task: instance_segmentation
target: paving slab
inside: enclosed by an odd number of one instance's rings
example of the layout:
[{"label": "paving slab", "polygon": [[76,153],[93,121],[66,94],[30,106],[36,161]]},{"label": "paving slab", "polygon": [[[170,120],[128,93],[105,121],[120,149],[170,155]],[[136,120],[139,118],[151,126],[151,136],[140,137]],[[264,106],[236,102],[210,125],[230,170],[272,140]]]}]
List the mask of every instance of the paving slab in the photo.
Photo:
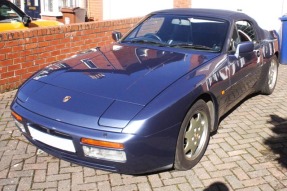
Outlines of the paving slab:
[{"label": "paving slab", "polygon": [[252,96],[237,106],[234,110],[224,117],[220,123],[218,132],[212,137],[205,155],[199,163],[193,169],[186,171],[178,171],[170,170],[163,172],[140,176],[125,175],[103,171],[80,166],[58,159],[39,150],[26,140],[15,126],[11,116],[9,107],[17,90],[0,94],[0,190],[36,191],[41,190],[66,190],[125,191],[134,191],[167,190],[194,191],[203,190],[226,191],[230,190],[245,191],[249,190],[256,191],[266,190],[287,191],[287,66],[280,65],[277,85],[273,94],[269,96],[257,95]]}]

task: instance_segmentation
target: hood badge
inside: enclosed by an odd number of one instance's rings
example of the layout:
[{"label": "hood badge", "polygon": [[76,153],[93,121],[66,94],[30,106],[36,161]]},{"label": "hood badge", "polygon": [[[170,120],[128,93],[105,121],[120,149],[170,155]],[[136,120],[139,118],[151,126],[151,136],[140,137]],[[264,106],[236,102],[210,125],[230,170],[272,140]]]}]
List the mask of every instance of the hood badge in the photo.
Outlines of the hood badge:
[{"label": "hood badge", "polygon": [[70,96],[65,96],[63,99],[64,104],[65,103],[69,101],[72,97]]}]

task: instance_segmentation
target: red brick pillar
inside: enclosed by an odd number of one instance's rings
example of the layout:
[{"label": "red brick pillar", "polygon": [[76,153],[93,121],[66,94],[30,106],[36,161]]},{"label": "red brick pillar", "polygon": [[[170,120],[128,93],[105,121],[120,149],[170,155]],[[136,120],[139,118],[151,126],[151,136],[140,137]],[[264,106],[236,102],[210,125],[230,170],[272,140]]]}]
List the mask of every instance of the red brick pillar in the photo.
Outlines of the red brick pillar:
[{"label": "red brick pillar", "polygon": [[191,6],[191,0],[174,0],[174,8],[190,8]]},{"label": "red brick pillar", "polygon": [[87,7],[87,11],[88,19],[96,21],[102,21],[103,19],[103,0],[89,0],[88,3]]}]

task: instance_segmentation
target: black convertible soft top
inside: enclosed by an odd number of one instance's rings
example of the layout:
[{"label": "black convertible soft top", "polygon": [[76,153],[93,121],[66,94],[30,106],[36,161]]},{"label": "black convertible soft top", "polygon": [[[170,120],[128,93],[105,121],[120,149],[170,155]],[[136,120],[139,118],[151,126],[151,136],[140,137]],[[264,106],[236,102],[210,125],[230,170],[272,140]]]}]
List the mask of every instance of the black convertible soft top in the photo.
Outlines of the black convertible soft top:
[{"label": "black convertible soft top", "polygon": [[152,14],[164,14],[183,15],[187,15],[203,17],[208,17],[213,18],[226,20],[232,23],[239,20],[246,20],[251,21],[257,32],[260,39],[265,39],[268,33],[267,31],[262,29],[254,19],[246,14],[245,13],[227,10],[214,9],[194,8],[175,8],[173,9],[169,9],[156,11],[151,13]]},{"label": "black convertible soft top", "polygon": [[202,16],[216,18],[232,21],[233,20],[237,20],[239,17],[240,19],[244,18],[253,20],[252,18],[245,14],[241,12],[232,11],[228,10],[211,9],[207,9],[189,8],[177,8],[173,9],[169,9],[156,11],[151,14],[165,14],[184,15],[189,15]]}]

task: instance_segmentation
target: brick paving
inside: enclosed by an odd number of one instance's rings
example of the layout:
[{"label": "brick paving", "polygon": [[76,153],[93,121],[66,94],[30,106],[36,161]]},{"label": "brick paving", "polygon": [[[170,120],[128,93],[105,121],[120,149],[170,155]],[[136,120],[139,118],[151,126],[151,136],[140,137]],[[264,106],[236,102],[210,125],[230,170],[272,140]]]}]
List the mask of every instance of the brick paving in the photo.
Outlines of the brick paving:
[{"label": "brick paving", "polygon": [[219,130],[211,139],[209,146],[205,155],[198,165],[189,171],[176,171],[172,170],[143,176],[133,176],[107,172],[79,166],[56,158],[38,150],[24,138],[15,126],[10,114],[9,106],[14,96],[16,91],[0,94],[0,191],[14,190],[24,191],[29,190],[37,191],[72,190],[127,191],[137,190],[142,191],[177,191],[201,190],[226,191],[230,190],[245,191],[273,191],[287,191],[287,70],[287,66],[280,65],[277,87],[271,96],[257,95],[247,99],[221,121]]}]

